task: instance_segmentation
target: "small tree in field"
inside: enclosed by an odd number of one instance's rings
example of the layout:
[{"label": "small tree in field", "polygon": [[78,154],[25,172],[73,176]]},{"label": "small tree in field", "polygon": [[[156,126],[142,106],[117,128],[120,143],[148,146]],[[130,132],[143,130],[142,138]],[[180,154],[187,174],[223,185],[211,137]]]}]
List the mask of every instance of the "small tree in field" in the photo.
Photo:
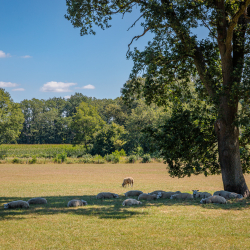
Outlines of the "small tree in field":
[{"label": "small tree in field", "polygon": [[[134,37],[132,41],[139,38],[149,31],[155,35],[144,51],[140,52],[136,49],[129,53],[135,63],[128,82],[124,85],[123,94],[125,100],[130,101],[138,94],[144,96],[148,103],[153,102],[162,105],[166,105],[170,99],[177,104],[186,100],[191,75],[195,85],[196,99],[206,103],[208,108],[200,109],[201,121],[203,116],[202,112],[207,113],[211,112],[216,118],[214,125],[214,129],[218,146],[218,156],[225,190],[237,192],[249,196],[249,191],[244,178],[242,169],[239,136],[240,125],[244,134],[247,130],[245,125],[249,123],[250,63],[250,23],[250,0],[233,1],[229,0],[135,0],[102,1],[92,0],[88,1],[76,0],[67,0],[68,12],[67,17],[75,27],[81,27],[81,35],[95,32],[92,28],[94,23],[102,28],[109,27],[109,21],[114,14],[132,12],[134,6],[138,6],[141,13],[135,22],[142,18],[144,30],[141,35]],[[196,28],[200,25],[207,29],[209,34],[206,39],[197,39]],[[145,78],[145,84],[138,80],[139,73]],[[244,140],[244,145],[248,145],[248,140]],[[175,160],[182,160],[181,155]],[[176,175],[180,173],[177,166]],[[239,110],[239,102],[243,107]]]}]

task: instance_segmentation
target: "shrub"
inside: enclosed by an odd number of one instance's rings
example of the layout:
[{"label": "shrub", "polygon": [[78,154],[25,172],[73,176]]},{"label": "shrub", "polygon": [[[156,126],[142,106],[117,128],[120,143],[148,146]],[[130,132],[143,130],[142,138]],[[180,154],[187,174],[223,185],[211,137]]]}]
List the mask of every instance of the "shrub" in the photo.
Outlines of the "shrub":
[{"label": "shrub", "polygon": [[107,155],[104,157],[107,162],[112,162],[114,157],[114,155]]},{"label": "shrub", "polygon": [[112,163],[119,163],[120,161],[120,156],[119,155],[115,155],[114,157],[113,155]]},{"label": "shrub", "polygon": [[53,160],[54,163],[59,163],[60,162],[60,158],[59,160],[56,156]]},{"label": "shrub", "polygon": [[128,158],[128,163],[135,163],[137,159],[137,156],[135,155],[130,155]]},{"label": "shrub", "polygon": [[101,164],[105,163],[105,161],[102,156],[98,155],[95,155],[93,159],[93,162],[96,163]]},{"label": "shrub", "polygon": [[135,155],[137,155],[142,156],[143,154],[143,148],[139,146],[135,148],[132,153]]},{"label": "shrub", "polygon": [[12,158],[12,163],[20,163],[20,159],[16,158],[14,158],[13,160]]},{"label": "shrub", "polygon": [[124,150],[124,149],[119,150],[121,151],[115,150],[116,151],[112,152],[112,155],[117,156],[115,155],[122,156],[126,156],[126,154]]},{"label": "shrub", "polygon": [[7,150],[0,150],[0,158],[1,160],[5,159],[5,158],[7,155]]},{"label": "shrub", "polygon": [[105,160],[103,159],[97,159],[99,160],[94,163],[101,164],[105,164]]},{"label": "shrub", "polygon": [[29,164],[34,164],[38,161],[37,160],[36,156],[33,156],[32,159],[29,160]]},{"label": "shrub", "polygon": [[142,163],[147,163],[151,162],[151,156],[148,154],[146,154],[142,156]]},{"label": "shrub", "polygon": [[118,163],[120,162],[120,155],[115,153],[114,151],[111,155],[107,155],[104,157],[107,162]]},{"label": "shrub", "polygon": [[53,160],[54,163],[61,163],[66,161],[67,159],[67,154],[64,152],[61,153],[56,155],[56,156]]},{"label": "shrub", "polygon": [[60,155],[59,153],[57,158],[61,160],[61,162],[65,162],[67,159],[67,154],[64,152],[63,151]]},{"label": "shrub", "polygon": [[158,162],[163,162],[163,158],[155,158],[155,161]]},{"label": "shrub", "polygon": [[93,159],[92,155],[88,154],[84,155],[83,154],[82,158],[78,158],[80,159],[76,162],[81,163],[93,163],[94,159]]},{"label": "shrub", "polygon": [[20,157],[25,158],[29,158],[31,156],[28,154],[24,154]]}]

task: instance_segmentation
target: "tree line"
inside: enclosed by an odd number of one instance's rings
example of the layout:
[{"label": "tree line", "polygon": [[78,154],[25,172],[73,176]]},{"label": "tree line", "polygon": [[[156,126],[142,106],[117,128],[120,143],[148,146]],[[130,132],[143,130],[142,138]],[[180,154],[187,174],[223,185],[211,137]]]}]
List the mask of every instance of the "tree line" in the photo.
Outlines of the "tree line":
[{"label": "tree line", "polygon": [[17,114],[10,115],[17,118],[13,122],[20,124],[16,128],[16,133],[11,137],[9,136],[2,140],[2,143],[37,144],[81,144],[85,146],[89,153],[94,154],[105,155],[110,154],[116,150],[123,150],[128,154],[144,154],[149,153],[159,155],[152,137],[144,131],[148,126],[158,127],[169,114],[166,110],[153,104],[149,106],[141,99],[136,100],[129,106],[125,105],[121,97],[114,99],[99,99],[85,96],[80,93],[76,93],[67,99],[54,97],[47,100],[39,99],[34,98],[30,100],[26,99],[17,104],[12,101],[8,92],[1,90],[5,93],[9,100],[7,105],[12,102],[15,105]]}]

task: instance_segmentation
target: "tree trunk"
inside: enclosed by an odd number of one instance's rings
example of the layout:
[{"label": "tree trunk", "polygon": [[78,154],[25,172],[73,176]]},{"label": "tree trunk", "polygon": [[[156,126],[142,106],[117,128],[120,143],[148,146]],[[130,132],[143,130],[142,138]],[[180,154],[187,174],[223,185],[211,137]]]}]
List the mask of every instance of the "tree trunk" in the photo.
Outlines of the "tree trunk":
[{"label": "tree trunk", "polygon": [[230,112],[231,107],[225,107],[224,105],[223,113],[220,117],[215,124],[215,130],[217,135],[218,141],[219,159],[221,167],[222,174],[222,178],[225,191],[235,192],[241,194],[245,197],[249,196],[249,191],[244,178],[242,170],[240,158],[239,141],[239,129],[233,123],[235,115]]}]

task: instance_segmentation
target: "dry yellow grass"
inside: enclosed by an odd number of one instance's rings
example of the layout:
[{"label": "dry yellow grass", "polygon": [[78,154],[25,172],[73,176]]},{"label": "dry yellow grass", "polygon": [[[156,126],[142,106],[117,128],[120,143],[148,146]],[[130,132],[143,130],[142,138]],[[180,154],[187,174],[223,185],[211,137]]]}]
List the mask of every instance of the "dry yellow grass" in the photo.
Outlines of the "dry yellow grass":
[{"label": "dry yellow grass", "polygon": [[[202,205],[197,201],[180,202],[167,200],[159,200],[152,202],[143,202],[143,206],[129,207],[122,207],[121,203],[125,199],[123,194],[131,188],[122,188],[121,184],[125,177],[132,176],[135,181],[133,189],[149,192],[159,189],[186,192],[190,192],[194,189],[211,192],[223,189],[221,176],[194,176],[190,178],[178,179],[169,177],[164,164],[160,163],[152,163],[150,164],[104,164],[100,165],[90,164],[70,164],[22,165],[4,164],[0,165],[0,249],[151,249],[250,249],[250,220],[249,200],[231,201],[225,205]],[[3,204],[13,200],[21,199],[25,200],[39,196],[45,197],[49,203],[45,206],[33,206],[29,209],[3,210]],[[108,191],[120,194],[120,199],[100,201],[95,199],[96,194],[103,191]],[[89,205],[85,207],[75,208],[67,208],[67,202],[74,198],[84,199],[88,201]],[[246,175],[246,182],[250,185],[250,176]]]}]

